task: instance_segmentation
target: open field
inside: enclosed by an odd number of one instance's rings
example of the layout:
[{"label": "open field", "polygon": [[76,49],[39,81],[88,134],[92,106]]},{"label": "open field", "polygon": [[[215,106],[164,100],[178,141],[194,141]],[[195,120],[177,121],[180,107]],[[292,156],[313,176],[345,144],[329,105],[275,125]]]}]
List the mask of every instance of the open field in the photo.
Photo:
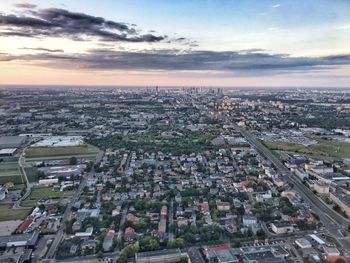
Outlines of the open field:
[{"label": "open field", "polygon": [[38,147],[28,148],[26,151],[26,162],[35,162],[61,160],[66,160],[71,157],[75,157],[79,159],[94,160],[99,151],[97,148],[89,145],[84,146],[60,147]]},{"label": "open field", "polygon": [[31,193],[22,203],[22,206],[25,207],[32,207],[36,205],[38,201],[44,198],[55,199],[59,199],[63,196],[63,192],[55,191],[51,189],[53,188],[47,187],[33,187]]},{"label": "open field", "polygon": [[22,178],[21,171],[20,173],[19,167],[17,162],[1,162],[0,165],[0,184],[6,183],[6,182],[10,181],[14,183],[15,184],[19,184],[23,183]]},{"label": "open field", "polygon": [[24,168],[29,182],[38,182],[38,169],[35,167],[26,167]]},{"label": "open field", "polygon": [[0,176],[15,176],[19,175],[20,176],[21,174],[18,168],[17,169],[11,170],[6,170],[0,171]]},{"label": "open field", "polygon": [[17,163],[19,158],[19,157],[14,156],[12,157],[3,157],[2,160],[3,158],[3,163],[8,163],[12,162]]},{"label": "open field", "polygon": [[0,224],[0,236],[11,235],[21,223],[23,221],[19,220],[11,220],[7,221],[1,221]]},{"label": "open field", "polygon": [[318,144],[310,146],[309,147],[297,144],[285,142],[269,141],[265,141],[264,143],[269,149],[274,150],[284,151],[316,156],[321,156],[337,158],[350,158],[350,143],[343,142],[332,140],[328,140],[320,139]]},{"label": "open field", "polygon": [[16,162],[1,162],[0,165],[0,171],[7,170],[13,170],[18,169],[18,163]]},{"label": "open field", "polygon": [[80,159],[91,160],[91,161],[95,160],[96,156],[96,154],[88,154],[84,155],[70,155],[52,156],[47,157],[41,156],[43,157],[26,158],[26,163],[34,162],[51,161],[64,160],[68,160],[69,158],[74,156],[75,157],[78,159]]},{"label": "open field", "polygon": [[2,204],[0,206],[0,221],[4,221],[13,220],[23,219],[31,212],[32,208],[33,207],[29,207],[14,209],[11,206]]},{"label": "open field", "polygon": [[32,188],[32,191],[28,198],[28,199],[35,200],[39,200],[46,197],[52,199],[58,199],[62,197],[63,195],[63,193],[59,191],[55,191],[51,189],[53,188],[47,187],[34,187],[36,188]]},{"label": "open field", "polygon": [[26,150],[26,158],[47,157],[54,157],[59,156],[57,157],[66,156],[89,155],[95,155],[98,153],[98,149],[94,147],[86,145],[86,146],[61,147],[31,147]]}]

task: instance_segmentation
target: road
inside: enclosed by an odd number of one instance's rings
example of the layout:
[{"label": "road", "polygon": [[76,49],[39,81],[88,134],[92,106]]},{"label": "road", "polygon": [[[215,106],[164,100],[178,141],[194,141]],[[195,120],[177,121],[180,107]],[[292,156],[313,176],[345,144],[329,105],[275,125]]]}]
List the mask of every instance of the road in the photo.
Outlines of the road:
[{"label": "road", "polygon": [[47,245],[49,240],[55,237],[53,236],[55,235],[45,235],[41,237],[37,245],[36,244],[35,252],[34,250],[32,257],[33,255],[32,262],[39,262],[40,258],[44,257],[45,254],[48,248]]},{"label": "road", "polygon": [[[92,178],[95,172],[93,167],[91,171],[92,172],[89,172],[87,176],[83,178],[77,190],[72,198],[71,202],[69,202],[66,208],[61,220],[61,224],[59,229],[55,236],[55,237],[52,243],[46,256],[46,260],[54,257],[55,253],[60,242],[65,233],[64,232],[64,226],[65,222],[69,219],[71,213],[71,209],[73,205],[77,202],[86,184],[87,180],[87,178]],[[100,151],[97,156],[96,159],[95,164],[99,163],[101,160],[103,156],[103,152]]]},{"label": "road", "polygon": [[65,223],[69,218],[71,211],[72,206],[77,202],[80,196],[82,191],[86,184],[86,180],[84,179],[83,179],[79,186],[78,190],[75,193],[72,199],[72,201],[68,204],[64,213],[61,220],[61,226],[57,233],[56,234],[51,246],[47,254],[46,258],[53,258],[53,257],[62,238],[64,234],[64,225]]},{"label": "road", "polygon": [[26,191],[24,195],[18,200],[14,203],[13,208],[19,208],[21,204],[21,202],[27,198],[30,195],[32,186],[29,181],[25,170],[24,168],[25,162],[25,157],[24,157],[27,147],[25,147],[21,153],[19,157],[18,162],[19,168],[25,180],[26,186]]},{"label": "road", "polygon": [[320,220],[324,225],[327,230],[340,244],[345,251],[350,251],[350,245],[349,238],[344,238],[339,232],[340,229],[347,229],[350,223],[350,221],[339,214],[335,211],[329,207],[322,201],[293,174],[280,160],[276,157],[257,139],[248,131],[234,124],[235,127],[257,151],[274,165],[278,172],[282,174],[284,178],[291,184],[293,184],[295,190],[296,190],[306,203],[308,203],[313,211],[319,216]]},{"label": "road", "polygon": [[126,220],[127,213],[128,211],[128,207],[126,207],[122,209],[121,216],[121,220],[119,226],[119,228],[117,236],[118,238],[122,238],[123,230],[123,226]]},{"label": "road", "polygon": [[173,198],[171,198],[170,203],[168,217],[168,237],[169,241],[172,241],[174,238],[174,233],[172,232],[170,227],[174,224],[174,202]]},{"label": "road", "polygon": [[199,248],[194,247],[190,247],[192,248],[189,248],[187,252],[189,256],[192,263],[205,263],[204,259],[203,258],[198,249]]},{"label": "road", "polygon": [[90,255],[79,257],[77,257],[66,259],[54,261],[56,262],[75,263],[79,263],[83,262],[87,263],[108,262],[107,259],[112,259],[114,263],[117,256],[118,258],[119,252],[112,252],[110,253],[104,253],[104,257],[101,259],[96,257],[96,255]]}]

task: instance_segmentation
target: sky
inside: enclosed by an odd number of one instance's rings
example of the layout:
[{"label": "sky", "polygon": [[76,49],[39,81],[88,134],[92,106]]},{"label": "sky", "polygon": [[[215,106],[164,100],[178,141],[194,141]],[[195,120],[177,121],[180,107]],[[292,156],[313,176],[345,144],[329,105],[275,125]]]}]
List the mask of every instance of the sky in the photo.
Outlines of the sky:
[{"label": "sky", "polygon": [[13,0],[0,1],[0,84],[57,85],[77,85],[206,86],[242,86],[349,87],[350,77],[350,0],[151,0],[33,0],[29,1]]}]

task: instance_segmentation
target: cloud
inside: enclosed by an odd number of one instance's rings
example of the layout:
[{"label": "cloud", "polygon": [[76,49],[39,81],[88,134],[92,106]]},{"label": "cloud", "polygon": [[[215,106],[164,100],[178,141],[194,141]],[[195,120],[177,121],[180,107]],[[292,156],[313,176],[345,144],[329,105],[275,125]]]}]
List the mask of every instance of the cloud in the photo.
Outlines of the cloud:
[{"label": "cloud", "polygon": [[[26,15],[19,16],[15,15],[8,15],[0,14],[0,28],[4,28],[0,32],[0,36],[42,37],[64,37],[77,40],[81,40],[85,37],[96,37],[101,40],[105,41],[124,42],[159,42],[166,39],[166,36],[158,36],[150,33],[146,34],[141,34],[132,24],[131,26],[125,23],[117,22],[94,16],[82,13],[71,12],[65,9],[51,8],[46,9],[32,10],[29,11],[30,16]],[[19,4],[22,6],[28,6],[28,4]]]},{"label": "cloud", "polygon": [[270,54],[260,51],[260,49],[239,51],[235,52],[229,51],[224,52],[206,51],[194,51],[182,52],[179,50],[157,50],[133,52],[127,51],[115,51],[108,49],[95,49],[83,54],[73,54],[57,55],[49,52],[15,57],[4,56],[4,61],[12,60],[29,61],[45,67],[69,69],[70,68],[78,68],[84,70],[127,70],[150,71],[208,71],[225,73],[239,75],[266,75],[311,72],[323,70],[328,70],[343,65],[350,65],[350,55],[342,55],[318,57],[291,57],[286,54]]},{"label": "cloud", "polygon": [[4,53],[1,53],[0,51],[0,62],[6,62],[14,60],[15,60],[19,57],[12,56],[8,54]]},{"label": "cloud", "polygon": [[24,47],[20,49],[25,50],[30,50],[37,51],[50,52],[54,53],[59,52],[65,52],[61,49],[51,49],[39,47],[37,48],[32,48]]},{"label": "cloud", "polygon": [[18,3],[13,5],[16,7],[26,9],[33,9],[37,7],[35,4],[31,4],[26,2],[22,2],[24,3]]},{"label": "cloud", "polygon": [[273,8],[277,8],[281,6],[280,4],[276,4],[271,7]]}]

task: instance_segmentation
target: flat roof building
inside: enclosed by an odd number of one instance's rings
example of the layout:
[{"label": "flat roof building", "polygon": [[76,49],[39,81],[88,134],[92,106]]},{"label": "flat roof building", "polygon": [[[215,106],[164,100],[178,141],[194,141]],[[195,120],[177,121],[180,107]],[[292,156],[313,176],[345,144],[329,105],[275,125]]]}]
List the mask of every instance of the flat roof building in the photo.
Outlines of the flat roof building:
[{"label": "flat roof building", "polygon": [[25,247],[30,248],[35,246],[37,242],[39,237],[40,231],[39,232],[38,230],[31,233],[21,234],[12,235],[6,236],[0,236],[0,248],[17,247]]},{"label": "flat roof building", "polygon": [[300,238],[295,240],[295,244],[302,249],[312,248],[310,247],[312,247],[311,243],[306,239],[304,238]]},{"label": "flat roof building", "polygon": [[285,261],[284,259],[280,257],[277,257],[269,250],[265,251],[257,251],[249,253],[245,253],[244,256],[247,262],[252,263],[284,263]]},{"label": "flat roof building", "polygon": [[324,245],[326,243],[324,241],[314,234],[310,234],[309,236],[316,242],[320,245]]},{"label": "flat roof building", "polygon": [[27,137],[17,136],[1,136],[0,139],[0,149],[11,148],[17,148],[19,147],[25,142],[26,138]]},{"label": "flat roof building", "polygon": [[222,250],[215,250],[210,252],[210,258],[214,258],[216,259],[218,263],[234,263],[238,262],[238,258],[234,255],[230,249],[226,249]]},{"label": "flat roof building", "polygon": [[17,150],[17,148],[3,148],[5,149],[0,149],[0,157],[4,157],[13,156]]}]

